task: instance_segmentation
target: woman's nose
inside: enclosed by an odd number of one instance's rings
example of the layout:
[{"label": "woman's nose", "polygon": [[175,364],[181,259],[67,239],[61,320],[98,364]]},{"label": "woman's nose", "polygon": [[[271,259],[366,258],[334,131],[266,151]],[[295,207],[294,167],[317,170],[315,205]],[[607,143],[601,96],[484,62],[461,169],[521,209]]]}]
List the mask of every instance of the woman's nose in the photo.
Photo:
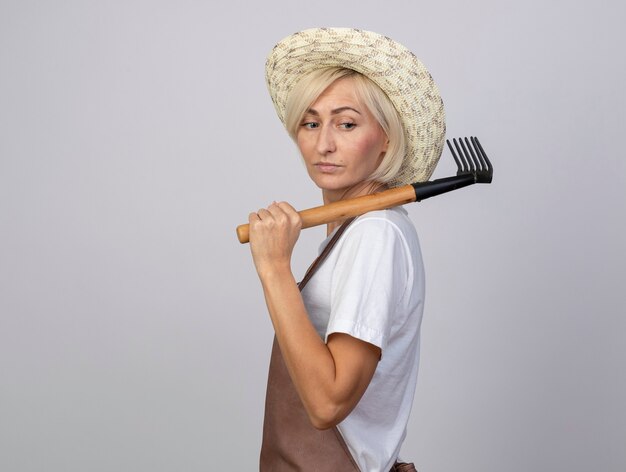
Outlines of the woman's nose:
[{"label": "woman's nose", "polygon": [[322,126],[318,133],[317,148],[318,153],[325,155],[332,152],[336,151],[336,146],[332,128],[328,126]]}]

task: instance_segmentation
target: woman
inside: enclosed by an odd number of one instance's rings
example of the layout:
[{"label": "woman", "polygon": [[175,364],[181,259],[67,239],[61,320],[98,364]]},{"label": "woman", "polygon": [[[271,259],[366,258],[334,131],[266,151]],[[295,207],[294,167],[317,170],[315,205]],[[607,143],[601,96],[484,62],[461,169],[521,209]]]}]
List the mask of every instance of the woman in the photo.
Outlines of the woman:
[{"label": "woman", "polygon": [[[355,470],[368,471],[413,470],[412,465],[397,463],[415,391],[419,354],[419,336],[424,297],[424,275],[417,234],[404,208],[367,213],[350,222],[335,221],[328,225],[323,257],[298,287],[289,263],[302,225],[299,215],[287,202],[274,203],[249,215],[251,250],[276,335],[270,368],[261,459],[261,470]],[[324,204],[373,193],[391,187],[429,178],[440,156],[445,131],[442,102],[431,77],[418,59],[404,47],[384,36],[359,30],[323,28],[299,32],[278,43],[269,56],[266,69],[268,86],[279,116],[301,152],[309,177],[321,189]]]}]

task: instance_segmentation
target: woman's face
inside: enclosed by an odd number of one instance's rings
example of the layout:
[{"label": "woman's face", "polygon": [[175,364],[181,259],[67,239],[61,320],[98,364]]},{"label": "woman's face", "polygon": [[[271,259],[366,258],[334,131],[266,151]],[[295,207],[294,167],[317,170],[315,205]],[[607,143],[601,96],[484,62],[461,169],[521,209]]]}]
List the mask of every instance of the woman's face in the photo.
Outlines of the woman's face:
[{"label": "woman's face", "polygon": [[387,149],[388,139],[382,128],[370,111],[358,101],[352,79],[348,77],[336,81],[327,88],[311,106],[305,114],[297,131],[297,143],[305,162],[310,178],[323,190],[324,200],[328,203],[352,195],[351,189],[357,189],[378,167]]}]

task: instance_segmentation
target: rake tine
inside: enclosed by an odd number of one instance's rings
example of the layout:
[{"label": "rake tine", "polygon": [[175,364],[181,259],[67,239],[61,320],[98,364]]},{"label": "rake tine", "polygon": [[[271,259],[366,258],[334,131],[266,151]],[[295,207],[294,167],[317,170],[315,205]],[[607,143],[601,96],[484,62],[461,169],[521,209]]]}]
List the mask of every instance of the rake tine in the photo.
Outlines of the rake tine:
[{"label": "rake tine", "polygon": [[473,173],[476,171],[474,164],[474,163],[471,158],[470,155],[465,146],[462,139],[459,139],[459,143],[463,151],[464,156],[468,163],[470,172]]},{"label": "rake tine", "polygon": [[476,157],[473,147],[467,137],[466,136],[465,141],[466,145],[469,152],[476,168],[476,171],[480,171],[484,170],[484,167],[482,161]]},{"label": "rake tine", "polygon": [[484,159],[482,154],[477,146],[475,142],[475,138],[470,136],[470,141],[468,145],[469,148],[471,144],[471,151],[475,156],[478,163],[479,172],[486,172],[488,168],[486,161]]},{"label": "rake tine", "polygon": [[487,156],[478,139],[478,138],[473,137],[472,140],[474,143],[477,150],[479,151],[487,166],[487,170],[492,173],[493,168],[491,163]]},{"label": "rake tine", "polygon": [[469,171],[469,164],[466,160],[460,148],[456,139],[457,138],[453,138],[453,143],[456,149],[460,159],[463,164],[462,168],[462,172],[465,173]]},{"label": "rake tine", "polygon": [[450,140],[446,140],[446,142],[451,153],[457,166],[457,168],[458,172],[462,172],[462,166],[460,161],[452,146],[450,142]]}]

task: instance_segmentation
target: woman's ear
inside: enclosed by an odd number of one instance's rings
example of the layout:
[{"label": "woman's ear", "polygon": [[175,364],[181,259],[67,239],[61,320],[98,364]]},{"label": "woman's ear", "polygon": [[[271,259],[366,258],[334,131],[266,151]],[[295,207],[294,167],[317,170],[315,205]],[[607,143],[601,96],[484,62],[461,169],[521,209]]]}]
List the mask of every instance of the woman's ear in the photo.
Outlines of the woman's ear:
[{"label": "woman's ear", "polygon": [[382,149],[383,152],[387,152],[389,144],[389,140],[390,139],[386,138],[384,145]]}]

